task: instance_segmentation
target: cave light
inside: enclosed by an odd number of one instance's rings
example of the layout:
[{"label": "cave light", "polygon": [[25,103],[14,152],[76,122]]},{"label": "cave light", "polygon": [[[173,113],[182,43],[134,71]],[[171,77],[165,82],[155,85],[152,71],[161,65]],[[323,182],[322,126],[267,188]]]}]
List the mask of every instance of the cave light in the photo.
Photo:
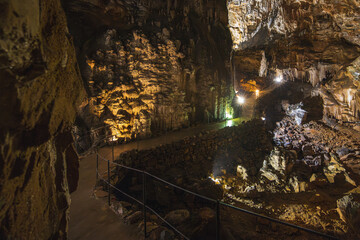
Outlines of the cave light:
[{"label": "cave light", "polygon": [[353,97],[351,93],[351,89],[348,89],[348,94],[347,92],[348,97],[348,101],[349,107],[351,104],[351,100],[352,102]]},{"label": "cave light", "polygon": [[245,98],[242,96],[237,96],[237,102],[241,105],[245,103]]},{"label": "cave light", "polygon": [[256,98],[260,97],[259,96],[260,91],[257,89],[256,88],[255,93]]},{"label": "cave light", "polygon": [[232,127],[234,123],[233,124],[233,120],[228,120],[230,121],[226,121],[226,127]]},{"label": "cave light", "polygon": [[210,179],[217,184],[220,184],[220,180],[219,179],[212,176],[209,176]]},{"label": "cave light", "polygon": [[226,113],[226,119],[232,119],[233,118],[232,114],[230,114],[227,110]]},{"label": "cave light", "polygon": [[265,117],[261,117],[261,120],[265,121],[267,119]]},{"label": "cave light", "polygon": [[280,74],[279,76],[275,77],[274,81],[277,83],[281,83],[283,80],[283,78]]},{"label": "cave light", "polygon": [[118,139],[115,135],[111,137],[110,140],[112,142],[119,140]]}]

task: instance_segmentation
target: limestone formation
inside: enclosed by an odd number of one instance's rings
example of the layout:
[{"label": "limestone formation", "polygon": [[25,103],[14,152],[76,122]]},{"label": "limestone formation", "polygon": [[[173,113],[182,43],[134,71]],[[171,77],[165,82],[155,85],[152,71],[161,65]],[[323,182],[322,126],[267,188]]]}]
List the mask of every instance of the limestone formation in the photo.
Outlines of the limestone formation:
[{"label": "limestone formation", "polygon": [[[359,117],[358,107],[359,103],[358,89],[360,47],[359,22],[360,4],[356,1],[348,0],[344,1],[292,0],[288,1],[280,0],[269,0],[263,1],[247,0],[243,1],[231,0],[228,3],[230,29],[233,41],[235,74],[239,85],[237,89],[246,89],[246,82],[255,80],[257,85],[263,89],[267,89],[275,77],[282,77],[284,81],[309,82],[313,87],[313,96],[320,95],[324,100],[324,115],[333,117],[339,120],[350,121],[356,121]],[[254,62],[247,68],[242,67],[244,62]]]},{"label": "limestone formation", "polygon": [[[175,130],[201,122],[211,122],[227,118],[233,114],[232,98],[233,90],[229,66],[231,43],[230,34],[227,28],[227,11],[225,1],[163,1],[157,2],[146,0],[126,4],[121,1],[104,3],[100,1],[81,0],[76,2],[64,1],[70,19],[74,19],[70,24],[70,31],[75,33],[79,31],[81,21],[89,22],[93,29],[86,28],[78,34],[75,43],[81,57],[80,64],[83,76],[88,90],[89,100],[82,105],[80,116],[84,121],[81,129],[90,129],[96,124],[100,125],[104,122],[110,129],[110,133],[123,140],[151,136],[161,132]],[[94,15],[104,17],[94,24]],[[107,13],[100,11],[106,5]],[[106,30],[95,31],[101,27]]]},{"label": "limestone formation", "polygon": [[67,227],[70,198],[70,193],[76,189],[78,176],[78,158],[72,147],[71,127],[74,121],[77,106],[85,95],[78,68],[72,40],[67,29],[67,21],[59,0],[39,1],[1,1],[0,6],[0,92],[1,99],[0,147],[0,239],[67,239]]}]

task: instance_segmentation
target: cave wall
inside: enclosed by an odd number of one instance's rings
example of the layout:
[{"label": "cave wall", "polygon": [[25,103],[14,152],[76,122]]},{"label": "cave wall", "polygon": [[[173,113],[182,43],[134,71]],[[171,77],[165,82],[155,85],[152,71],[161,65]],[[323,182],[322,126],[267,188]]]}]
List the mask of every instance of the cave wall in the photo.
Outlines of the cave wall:
[{"label": "cave wall", "polygon": [[[359,19],[360,5],[358,1],[347,0],[343,1],[319,0],[293,0],[289,1],[281,0],[269,0],[263,1],[249,0],[243,1],[233,0],[228,2],[230,30],[232,34],[233,47],[236,52],[234,58],[235,72],[239,76],[237,85],[255,80],[259,87],[269,86],[275,77],[282,76],[286,81],[307,82],[313,86],[312,95],[323,97],[324,107],[324,116],[328,116],[345,121],[359,121],[359,109],[360,97],[358,93],[359,79],[359,62],[360,50]],[[254,63],[247,68],[242,67],[245,63]]]},{"label": "cave wall", "polygon": [[89,1],[85,0],[71,1],[63,0],[69,20],[70,31],[74,35],[81,68],[89,98],[81,107],[81,120],[87,128],[105,123],[118,138],[135,138],[189,126],[196,123],[220,120],[232,113],[231,103],[233,94],[229,63],[231,47],[231,36],[227,27],[228,21],[225,1],[192,0],[182,1],[151,1],[147,0],[137,1]]},{"label": "cave wall", "polygon": [[0,122],[0,239],[65,239],[66,235],[70,197],[70,192],[76,190],[78,174],[78,158],[72,146],[71,126],[76,115],[76,108],[85,93],[78,68],[72,40],[68,32],[65,14],[59,0],[32,0],[28,1],[12,0],[0,1],[0,111],[2,112]]}]

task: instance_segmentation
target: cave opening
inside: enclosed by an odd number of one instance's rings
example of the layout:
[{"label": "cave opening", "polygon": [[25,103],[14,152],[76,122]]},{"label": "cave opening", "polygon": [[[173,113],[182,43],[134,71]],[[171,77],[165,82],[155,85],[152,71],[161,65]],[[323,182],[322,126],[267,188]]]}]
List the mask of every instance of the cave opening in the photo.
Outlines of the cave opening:
[{"label": "cave opening", "polygon": [[0,121],[0,239],[180,239],[360,239],[360,94],[360,54],[359,19],[360,5],[358,1],[268,0],[173,0],[161,1],[139,0],[34,0],[24,2],[17,0],[2,0],[0,6],[0,109],[3,114]]}]

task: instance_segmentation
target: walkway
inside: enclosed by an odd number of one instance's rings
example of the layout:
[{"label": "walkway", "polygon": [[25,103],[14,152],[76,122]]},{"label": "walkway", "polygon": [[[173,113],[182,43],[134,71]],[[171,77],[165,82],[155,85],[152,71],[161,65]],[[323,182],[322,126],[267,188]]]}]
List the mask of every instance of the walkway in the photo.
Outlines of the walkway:
[{"label": "walkway", "polygon": [[[80,160],[80,174],[78,188],[71,196],[71,202],[69,228],[69,240],[82,240],[80,239],[93,240],[104,239],[109,240],[115,239],[128,240],[134,240],[143,239],[142,235],[136,227],[125,224],[120,217],[119,217],[108,208],[104,201],[95,199],[92,194],[95,183],[96,171],[96,155],[92,154],[85,157]],[[243,119],[237,119],[229,120],[218,123],[203,125],[168,133],[162,136],[150,139],[147,139],[116,146],[114,151],[116,156],[123,152],[135,149],[143,150],[158,146],[162,144],[178,141],[186,137],[194,135],[205,130],[214,130],[229,126],[238,125]],[[106,158],[111,159],[111,147],[105,147],[99,150],[99,153]]]}]

